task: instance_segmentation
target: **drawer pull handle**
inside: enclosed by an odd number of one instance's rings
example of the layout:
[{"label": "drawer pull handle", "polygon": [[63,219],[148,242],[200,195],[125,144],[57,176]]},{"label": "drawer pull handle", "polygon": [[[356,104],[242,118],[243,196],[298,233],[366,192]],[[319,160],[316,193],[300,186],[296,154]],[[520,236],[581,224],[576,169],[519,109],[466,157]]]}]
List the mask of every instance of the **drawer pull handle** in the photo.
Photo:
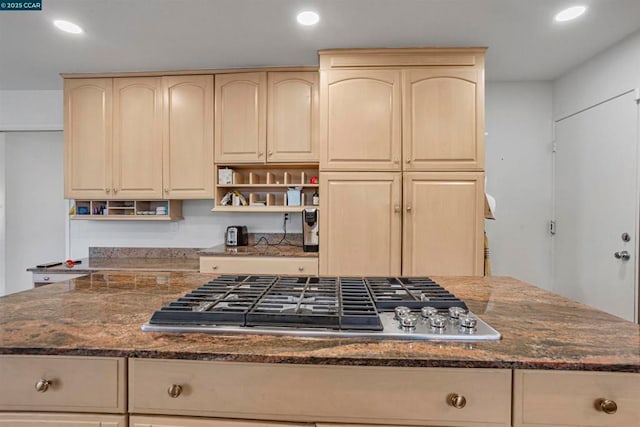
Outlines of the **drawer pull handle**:
[{"label": "drawer pull handle", "polygon": [[167,390],[168,394],[171,398],[175,398],[179,397],[182,391],[182,387],[181,386],[176,384],[172,384]]},{"label": "drawer pull handle", "polygon": [[601,411],[607,414],[615,414],[617,411],[617,405],[615,401],[608,399],[600,399],[596,400],[596,408]]},{"label": "drawer pull handle", "polygon": [[452,393],[447,396],[447,401],[449,405],[454,407],[458,409],[463,409],[466,405],[466,398],[463,396],[458,394]]},{"label": "drawer pull handle", "polygon": [[218,266],[217,265],[213,265],[212,268],[213,270],[217,270],[218,268]]},{"label": "drawer pull handle", "polygon": [[50,277],[49,276],[45,276],[44,275],[43,280],[48,281],[50,280]]},{"label": "drawer pull handle", "polygon": [[35,387],[36,391],[42,393],[46,392],[51,384],[51,382],[45,379],[40,379],[40,380],[36,382]]},{"label": "drawer pull handle", "polygon": [[298,269],[299,271],[303,271],[304,269],[304,267],[303,266],[299,266]]}]

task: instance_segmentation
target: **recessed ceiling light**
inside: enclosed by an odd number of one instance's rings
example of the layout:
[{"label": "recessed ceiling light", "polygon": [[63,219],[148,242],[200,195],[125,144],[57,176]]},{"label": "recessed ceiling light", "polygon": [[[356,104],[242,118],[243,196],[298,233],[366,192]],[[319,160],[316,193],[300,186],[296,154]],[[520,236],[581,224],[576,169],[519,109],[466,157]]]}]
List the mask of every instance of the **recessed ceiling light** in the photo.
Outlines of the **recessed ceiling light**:
[{"label": "recessed ceiling light", "polygon": [[575,19],[584,14],[588,7],[580,5],[581,6],[576,6],[570,7],[561,11],[555,15],[555,21],[559,22],[563,22],[568,21]]},{"label": "recessed ceiling light", "polygon": [[79,34],[83,32],[83,29],[79,26],[78,25],[68,21],[62,20],[55,20],[54,25],[59,29],[66,32],[74,34]]},{"label": "recessed ceiling light", "polygon": [[297,15],[297,21],[302,25],[309,26],[314,25],[318,23],[320,19],[319,15],[315,12],[311,11],[303,11]]}]

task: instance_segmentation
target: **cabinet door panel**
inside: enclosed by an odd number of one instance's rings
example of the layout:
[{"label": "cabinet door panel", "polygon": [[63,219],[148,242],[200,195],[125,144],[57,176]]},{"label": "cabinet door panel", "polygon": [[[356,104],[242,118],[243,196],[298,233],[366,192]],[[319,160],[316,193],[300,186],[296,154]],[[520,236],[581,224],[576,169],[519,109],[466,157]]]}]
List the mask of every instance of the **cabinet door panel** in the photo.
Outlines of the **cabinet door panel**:
[{"label": "cabinet door panel", "polygon": [[0,427],[127,427],[127,417],[123,415],[103,415],[81,414],[65,414],[43,413],[0,413]]},{"label": "cabinet door panel", "polygon": [[65,198],[105,198],[111,190],[112,110],[112,79],[66,79],[64,83],[64,148]]},{"label": "cabinet door panel", "polygon": [[393,70],[359,71],[325,71],[321,76],[321,170],[400,170],[401,135],[400,72]]},{"label": "cabinet door panel", "polygon": [[319,74],[315,72],[269,72],[268,77],[268,122],[267,149],[269,162],[287,162],[318,161],[318,119],[318,86]]},{"label": "cabinet door panel", "polygon": [[484,116],[483,83],[480,70],[405,70],[403,77],[403,131],[405,170],[443,170],[482,169],[484,162]]},{"label": "cabinet door panel", "polygon": [[153,416],[136,416],[130,416],[130,427],[304,427],[312,427],[312,424],[303,424],[283,423],[264,421],[256,421],[216,418],[171,417]]},{"label": "cabinet door panel", "polygon": [[483,275],[483,219],[484,195],[483,182],[484,174],[480,172],[415,172],[404,174],[404,204],[403,275]]},{"label": "cabinet door panel", "polygon": [[162,198],[162,101],[161,78],[144,78],[120,78],[114,79],[114,115],[113,119],[114,133],[113,156],[114,160],[113,171],[113,183],[114,191],[113,198]]},{"label": "cabinet door panel", "polygon": [[261,71],[256,73],[220,74],[215,77],[215,144],[216,154],[215,159],[217,163],[230,162],[265,162],[266,138],[266,73]]},{"label": "cabinet door panel", "polygon": [[163,153],[163,172],[164,198],[173,199],[213,198],[213,152],[214,148],[213,137],[213,75],[203,75],[201,76],[169,76],[163,78],[164,108]]},{"label": "cabinet door panel", "polygon": [[381,275],[399,275],[401,270],[401,174],[388,172],[370,173],[361,172],[349,173],[321,173],[320,193],[322,198],[322,209],[319,214],[320,218],[320,275],[372,276]]}]

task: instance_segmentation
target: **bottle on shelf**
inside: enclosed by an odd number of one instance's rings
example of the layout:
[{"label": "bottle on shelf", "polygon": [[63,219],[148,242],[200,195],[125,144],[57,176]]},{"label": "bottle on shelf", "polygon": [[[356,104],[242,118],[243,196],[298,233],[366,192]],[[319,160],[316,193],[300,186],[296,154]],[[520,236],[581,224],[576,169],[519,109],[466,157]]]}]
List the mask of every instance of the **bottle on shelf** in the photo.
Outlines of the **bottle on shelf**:
[{"label": "bottle on shelf", "polygon": [[317,190],[315,190],[312,196],[312,205],[317,206],[319,205],[319,195]]}]

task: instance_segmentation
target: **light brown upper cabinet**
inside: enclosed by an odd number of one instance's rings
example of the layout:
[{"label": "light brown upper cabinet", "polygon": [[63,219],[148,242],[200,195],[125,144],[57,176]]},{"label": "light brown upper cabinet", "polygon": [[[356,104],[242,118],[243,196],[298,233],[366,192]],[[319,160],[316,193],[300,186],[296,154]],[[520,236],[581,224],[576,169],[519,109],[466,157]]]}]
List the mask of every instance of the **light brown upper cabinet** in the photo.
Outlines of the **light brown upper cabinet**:
[{"label": "light brown upper cabinet", "polygon": [[403,144],[404,170],[482,170],[484,166],[484,101],[482,79],[482,71],[475,69],[412,69],[403,71]]},{"label": "light brown upper cabinet", "polygon": [[113,79],[113,164],[112,197],[130,199],[143,198],[150,199],[162,197],[162,81],[161,77],[135,77]]},{"label": "light brown upper cabinet", "polygon": [[65,185],[64,192],[65,198],[104,198],[111,194],[112,112],[112,79],[104,78],[97,79],[77,79],[64,81],[64,179]]},{"label": "light brown upper cabinet", "polygon": [[247,73],[217,74],[215,80],[215,162],[220,163],[264,163],[266,158],[266,118],[267,72],[262,72]]},{"label": "light brown upper cabinet", "polygon": [[214,79],[213,75],[191,75],[187,76],[163,76],[164,109],[163,140],[163,199],[188,199],[213,198],[214,166],[214,144],[213,139],[214,103],[213,99]]},{"label": "light brown upper cabinet", "polygon": [[319,123],[318,110],[319,106],[318,93],[318,86],[319,74],[315,72],[269,72],[267,77],[268,85],[267,143],[267,162],[317,162],[319,157]]},{"label": "light brown upper cabinet", "polygon": [[484,189],[483,172],[408,172],[403,174],[403,198],[404,202],[403,223],[403,261],[402,274],[410,276],[431,275],[460,275],[479,276],[483,275]]},{"label": "light brown upper cabinet", "polygon": [[132,199],[141,198],[150,199],[162,197],[162,100],[161,77],[137,77],[133,78],[64,80],[65,126],[65,198],[108,199]]},{"label": "light brown upper cabinet", "polygon": [[401,173],[391,172],[323,172],[320,177],[320,194],[322,194],[322,209],[319,214],[320,226],[320,275],[371,276],[401,275],[401,249],[402,205]]},{"label": "light brown upper cabinet", "polygon": [[357,170],[386,171],[401,170],[401,73],[397,70],[331,70],[321,72],[320,143],[320,170]]}]

